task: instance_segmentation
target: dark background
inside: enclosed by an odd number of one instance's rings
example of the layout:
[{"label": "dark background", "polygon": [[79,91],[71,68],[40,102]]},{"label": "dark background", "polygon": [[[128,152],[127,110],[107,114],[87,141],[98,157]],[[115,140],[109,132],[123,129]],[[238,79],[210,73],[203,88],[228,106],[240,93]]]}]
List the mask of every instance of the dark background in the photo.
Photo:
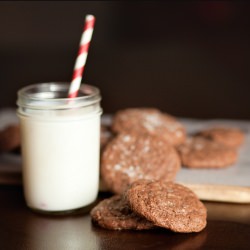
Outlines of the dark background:
[{"label": "dark background", "polygon": [[146,1],[129,2],[119,1],[57,1],[25,1],[21,2],[9,1],[1,1],[0,6],[0,108],[7,107],[15,107],[16,95],[17,90],[23,86],[34,83],[52,81],[70,81],[86,14],[92,14],[96,16],[96,22],[83,79],[83,82],[93,84],[100,88],[103,97],[102,104],[105,113],[112,113],[121,108],[143,106],[152,106],[176,116],[200,118],[250,119],[250,65],[250,5],[247,1],[241,2],[213,1],[168,2]]}]

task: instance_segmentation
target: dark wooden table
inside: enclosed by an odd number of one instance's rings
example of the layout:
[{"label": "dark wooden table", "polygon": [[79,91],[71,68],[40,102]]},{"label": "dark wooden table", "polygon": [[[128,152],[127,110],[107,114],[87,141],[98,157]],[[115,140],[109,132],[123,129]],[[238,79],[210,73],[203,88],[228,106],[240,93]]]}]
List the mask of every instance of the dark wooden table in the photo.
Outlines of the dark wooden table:
[{"label": "dark wooden table", "polygon": [[[208,210],[208,223],[206,228],[200,233],[183,234],[170,232],[164,229],[160,229],[147,231],[115,231],[105,230],[92,225],[90,217],[88,213],[82,212],[65,216],[54,216],[42,215],[32,212],[25,204],[22,187],[21,185],[0,185],[0,249],[17,249],[21,250],[38,249],[85,249],[95,250],[116,249],[123,250],[144,249],[178,249],[182,250],[189,249],[250,249],[250,204],[235,204],[206,202],[205,204]],[[102,193],[98,199],[101,199],[109,195]]]}]

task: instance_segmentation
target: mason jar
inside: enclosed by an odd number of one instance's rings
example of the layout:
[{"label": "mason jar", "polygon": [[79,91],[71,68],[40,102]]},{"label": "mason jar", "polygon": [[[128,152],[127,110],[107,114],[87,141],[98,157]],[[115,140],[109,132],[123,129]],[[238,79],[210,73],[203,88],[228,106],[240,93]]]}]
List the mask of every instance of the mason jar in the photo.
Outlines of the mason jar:
[{"label": "mason jar", "polygon": [[86,84],[82,84],[79,90],[78,97],[74,98],[67,98],[69,86],[69,83],[50,82],[52,83],[40,83],[27,86],[18,91],[17,112],[20,121],[22,164],[22,170],[24,194],[27,206],[34,210],[51,213],[67,212],[85,207],[91,205],[97,198],[99,186],[99,166],[100,144],[100,118],[102,111],[100,104],[101,96],[98,88]]}]

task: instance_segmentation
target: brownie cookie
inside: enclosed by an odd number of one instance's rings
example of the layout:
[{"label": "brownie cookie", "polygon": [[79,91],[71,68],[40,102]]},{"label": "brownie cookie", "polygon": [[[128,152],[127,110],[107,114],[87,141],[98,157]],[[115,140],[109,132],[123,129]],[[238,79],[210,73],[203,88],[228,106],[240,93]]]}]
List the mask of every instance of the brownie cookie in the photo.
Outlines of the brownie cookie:
[{"label": "brownie cookie", "polygon": [[17,148],[20,147],[20,142],[21,144],[20,137],[20,126],[15,124],[7,126],[7,127],[0,131],[0,152],[8,152]]},{"label": "brownie cookie", "polygon": [[118,194],[120,194],[133,182],[138,179],[153,179],[174,180],[177,172],[180,168],[180,159],[175,149],[164,140],[147,134],[141,135],[129,134],[121,133],[116,136],[105,148],[101,157],[101,177],[108,190]]},{"label": "brownie cookie", "polygon": [[207,212],[206,208],[194,193],[188,188],[176,183],[159,181],[141,180],[135,182],[129,187],[125,193],[125,197],[130,205],[131,209],[140,215],[153,222],[155,225],[169,229],[175,232],[198,232],[205,228],[206,224]]},{"label": "brownie cookie", "polygon": [[122,110],[118,111],[114,116],[112,124],[112,130],[117,133],[126,132],[131,132],[139,134],[140,133],[145,133],[153,135],[158,136],[164,139],[169,143],[173,145],[178,145],[184,142],[186,134],[184,126],[176,120],[173,116],[163,113],[156,109],[152,108],[129,108]]},{"label": "brownie cookie", "polygon": [[181,160],[183,166],[190,168],[221,168],[226,167],[235,163],[237,159],[238,155],[236,149],[230,148],[211,140],[201,137],[196,136],[192,138],[188,138],[184,144],[179,146],[177,149],[179,153]]},{"label": "brownie cookie", "polygon": [[106,199],[102,201],[96,206],[92,209],[90,213],[92,220],[100,226],[107,229],[118,230],[126,230],[130,229],[133,230],[137,230],[150,229],[155,227],[153,223],[133,212],[130,208],[126,200],[120,195],[116,195]]},{"label": "brownie cookie", "polygon": [[233,147],[238,147],[243,143],[244,139],[244,134],[241,130],[236,128],[222,127],[216,127],[208,129],[207,129],[197,133],[197,135],[206,137],[207,138],[222,144],[226,146]]}]

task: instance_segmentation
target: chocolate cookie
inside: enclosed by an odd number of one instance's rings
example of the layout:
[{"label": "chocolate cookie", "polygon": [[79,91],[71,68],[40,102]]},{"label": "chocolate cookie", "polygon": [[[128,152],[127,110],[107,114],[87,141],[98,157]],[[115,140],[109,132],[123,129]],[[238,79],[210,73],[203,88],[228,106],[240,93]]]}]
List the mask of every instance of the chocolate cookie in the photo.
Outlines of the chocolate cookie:
[{"label": "chocolate cookie", "polygon": [[179,153],[181,160],[183,166],[190,168],[221,168],[226,167],[235,163],[238,155],[236,150],[223,145],[211,140],[202,137],[198,137],[188,138],[184,144],[179,146],[177,149]]},{"label": "chocolate cookie", "polygon": [[180,168],[180,159],[175,149],[164,140],[147,134],[141,135],[123,133],[118,135],[105,147],[101,159],[101,173],[102,179],[108,189],[114,193],[121,194],[127,187],[129,185],[136,180],[141,179],[153,179],[174,180],[176,174]]},{"label": "chocolate cookie", "polygon": [[178,145],[184,142],[186,134],[184,126],[176,120],[173,116],[163,113],[156,109],[152,108],[128,108],[130,109],[119,110],[114,116],[112,124],[112,130],[117,133],[126,132],[130,132],[139,134],[140,133],[145,133],[153,135],[160,137],[165,140],[169,143],[173,145]]},{"label": "chocolate cookie", "polygon": [[0,132],[0,152],[8,152],[15,149],[19,147],[21,142],[20,141],[20,129],[19,125],[14,124],[8,126],[2,130]]},{"label": "chocolate cookie", "polygon": [[155,227],[153,223],[138,215],[131,210],[126,200],[120,195],[116,195],[106,199],[102,201],[96,206],[92,209],[90,213],[92,220],[100,226],[107,229],[118,230],[129,230],[127,229],[136,230],[150,229]]},{"label": "chocolate cookie", "polygon": [[243,143],[244,139],[244,134],[241,130],[236,128],[222,127],[215,127],[213,128],[207,129],[197,133],[197,135],[202,136],[222,144],[226,146],[233,147],[238,147]]},{"label": "chocolate cookie", "polygon": [[144,180],[140,180],[133,183],[126,191],[125,196],[133,211],[153,222],[155,225],[169,229],[175,232],[198,232],[205,228],[206,224],[207,212],[206,208],[203,204],[191,190],[179,184],[168,182]]}]

